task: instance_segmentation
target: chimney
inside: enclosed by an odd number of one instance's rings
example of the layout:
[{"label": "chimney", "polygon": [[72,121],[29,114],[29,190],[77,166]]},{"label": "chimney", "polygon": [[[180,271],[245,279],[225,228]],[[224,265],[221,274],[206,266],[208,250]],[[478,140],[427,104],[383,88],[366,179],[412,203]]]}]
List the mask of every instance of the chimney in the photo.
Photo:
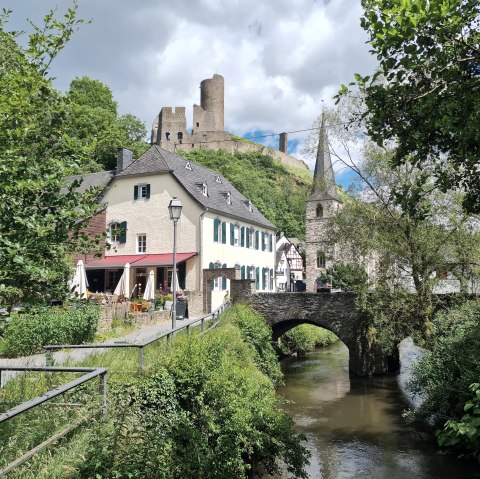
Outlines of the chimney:
[{"label": "chimney", "polygon": [[129,166],[133,161],[133,154],[131,150],[122,147],[118,149],[117,156],[117,164],[116,173],[119,173]]},{"label": "chimney", "polygon": [[283,152],[283,153],[287,154],[288,146],[288,134],[284,132],[282,133],[280,133],[279,144],[279,151]]}]

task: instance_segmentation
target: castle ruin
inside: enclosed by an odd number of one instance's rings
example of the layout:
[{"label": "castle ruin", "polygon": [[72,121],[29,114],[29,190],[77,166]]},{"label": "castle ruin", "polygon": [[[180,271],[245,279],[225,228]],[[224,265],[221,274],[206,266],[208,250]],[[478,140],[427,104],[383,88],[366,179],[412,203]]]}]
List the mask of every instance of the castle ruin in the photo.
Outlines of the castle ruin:
[{"label": "castle ruin", "polygon": [[266,146],[236,137],[224,129],[224,77],[215,73],[212,78],[203,80],[200,85],[200,105],[193,104],[193,124],[191,132],[187,131],[186,112],[185,107],[163,107],[153,122],[151,136],[151,143],[156,144],[165,149],[174,153],[179,150],[188,151],[196,148],[223,149],[231,153],[257,151],[272,156],[283,163],[301,169],[308,170],[308,166],[302,161],[287,154],[288,141],[286,132],[280,135],[280,150],[275,150]]}]

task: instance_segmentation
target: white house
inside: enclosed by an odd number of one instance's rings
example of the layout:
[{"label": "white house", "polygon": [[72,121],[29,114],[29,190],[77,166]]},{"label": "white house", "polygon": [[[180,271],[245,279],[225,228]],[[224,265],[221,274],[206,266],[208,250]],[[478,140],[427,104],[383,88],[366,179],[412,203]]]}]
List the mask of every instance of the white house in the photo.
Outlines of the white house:
[{"label": "white house", "polygon": [[[228,180],[220,174],[154,145],[139,158],[133,161],[130,150],[120,149],[116,172],[105,172],[102,178],[110,178],[102,194],[101,203],[105,205],[105,224],[111,249],[107,250],[103,258],[90,260],[85,265],[91,290],[113,291],[122,273],[126,262],[130,264],[130,284],[138,286],[143,292],[149,272],[154,270],[156,290],[171,288],[173,258],[173,223],[169,218],[168,206],[173,196],[181,200],[183,207],[182,214],[177,226],[177,256],[178,278],[181,289],[190,292],[203,292],[203,269],[230,268],[240,265],[242,278],[255,279],[257,291],[273,291],[275,283],[275,226],[268,221],[248,199],[238,192]],[[212,283],[212,307],[219,305],[230,288],[229,279],[219,278]],[[88,174],[84,181],[89,182]]]},{"label": "white house", "polygon": [[281,234],[276,243],[276,287],[277,291],[294,291],[294,282],[303,279],[303,259],[294,243],[282,234]]}]

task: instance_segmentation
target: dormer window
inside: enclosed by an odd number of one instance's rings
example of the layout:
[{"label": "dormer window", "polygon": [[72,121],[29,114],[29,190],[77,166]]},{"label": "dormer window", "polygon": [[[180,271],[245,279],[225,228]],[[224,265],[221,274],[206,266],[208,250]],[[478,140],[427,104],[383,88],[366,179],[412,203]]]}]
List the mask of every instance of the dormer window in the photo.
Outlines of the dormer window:
[{"label": "dormer window", "polygon": [[252,201],[248,200],[244,202],[245,206],[249,211],[253,211],[253,207],[251,202]]},{"label": "dormer window", "polygon": [[215,182],[216,181],[218,183],[222,183],[221,177],[218,175],[217,174]]},{"label": "dormer window", "polygon": [[227,192],[227,202],[230,206],[232,204],[231,201],[231,193],[229,192]]},{"label": "dormer window", "polygon": [[185,168],[191,171],[192,169],[190,161],[187,161],[186,166],[185,164]]},{"label": "dormer window", "polygon": [[206,182],[203,182],[202,187],[202,192],[203,196],[208,196],[208,188]]}]

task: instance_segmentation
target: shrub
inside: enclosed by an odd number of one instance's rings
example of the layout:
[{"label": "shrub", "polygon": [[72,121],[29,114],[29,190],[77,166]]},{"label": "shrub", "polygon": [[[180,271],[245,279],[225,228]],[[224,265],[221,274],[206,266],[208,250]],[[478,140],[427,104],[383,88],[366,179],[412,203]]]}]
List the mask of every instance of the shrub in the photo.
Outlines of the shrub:
[{"label": "shrub", "polygon": [[42,347],[47,344],[79,344],[93,340],[98,324],[100,313],[100,307],[89,304],[80,304],[73,308],[44,308],[14,317],[6,332],[3,349],[5,357],[16,357],[34,354],[42,351]]},{"label": "shrub", "polygon": [[432,335],[426,345],[430,349],[414,368],[409,387],[413,392],[423,393],[425,400],[415,414],[418,419],[433,418],[438,424],[450,419],[460,419],[464,411],[464,405],[471,395],[469,388],[471,384],[478,382],[480,375],[480,363],[477,358],[480,350],[480,301],[471,301],[446,311],[437,313],[432,322]]},{"label": "shrub", "polygon": [[466,412],[459,421],[451,419],[446,422],[443,431],[437,431],[438,444],[442,447],[458,451],[459,457],[470,456],[480,461],[480,383],[472,383],[469,388],[474,393],[472,398],[465,403],[464,410]]},{"label": "shrub", "polygon": [[308,324],[303,324],[292,329],[286,333],[281,337],[280,350],[281,354],[290,355],[295,354],[302,355],[313,350],[317,347],[321,347],[335,342],[339,339],[335,334],[327,330]]},{"label": "shrub", "polygon": [[[295,432],[293,422],[281,409],[273,381],[259,368],[258,340],[255,347],[246,342],[244,334],[236,322],[222,325],[207,335],[194,334],[177,337],[169,353],[149,376],[126,380],[110,388],[117,392],[117,399],[111,410],[111,421],[99,428],[88,455],[84,459],[80,477],[99,477],[106,478],[134,477],[221,479],[250,477],[257,466],[261,463],[269,473],[277,472],[279,458],[284,462],[292,477],[305,478],[304,468],[308,455],[302,444],[302,437]],[[262,323],[241,307],[232,309],[231,317],[240,316],[240,322],[263,334]]]},{"label": "shrub", "polygon": [[256,363],[263,373],[267,374],[275,383],[280,382],[282,378],[282,374],[280,369],[275,351],[272,344],[272,333],[271,328],[262,316],[245,305],[240,304],[227,310],[223,318],[228,321],[232,321],[239,329],[243,338],[254,350],[254,358]]}]

